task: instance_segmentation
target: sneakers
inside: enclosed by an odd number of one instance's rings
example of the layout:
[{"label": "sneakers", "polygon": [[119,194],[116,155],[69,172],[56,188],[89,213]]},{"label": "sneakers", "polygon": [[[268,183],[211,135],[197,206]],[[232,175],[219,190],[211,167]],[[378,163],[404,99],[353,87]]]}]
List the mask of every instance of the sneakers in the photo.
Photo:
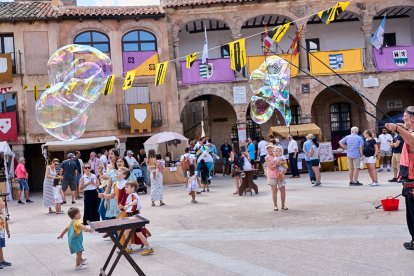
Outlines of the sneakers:
[{"label": "sneakers", "polygon": [[3,269],[5,266],[2,264],[0,264],[0,269]]},{"label": "sneakers", "polygon": [[76,200],[75,202],[73,199],[72,204],[76,204]]},{"label": "sneakers", "polygon": [[191,203],[198,203],[198,201],[194,200],[192,200]]},{"label": "sneakers", "polygon": [[313,185],[313,187],[316,187],[321,186],[321,183],[319,182],[315,182]]},{"label": "sneakers", "polygon": [[391,172],[391,169],[389,168],[387,168],[387,172]]},{"label": "sneakers", "polygon": [[83,270],[87,268],[85,265],[81,264],[81,265],[75,267],[76,272],[78,270]]},{"label": "sneakers", "polygon": [[354,182],[354,186],[362,186],[363,184],[358,181],[356,182]]},{"label": "sneakers", "polygon": [[387,181],[390,182],[397,182],[398,180],[398,179],[394,177],[395,178],[393,178]]},{"label": "sneakers", "polygon": [[25,203],[20,200],[19,199],[17,203],[19,204],[23,204]]},{"label": "sneakers", "polygon": [[383,169],[381,167],[380,170],[379,168],[377,172],[383,172]]},{"label": "sneakers", "polygon": [[369,184],[369,186],[379,186],[379,183],[375,182],[371,182],[373,183]]},{"label": "sneakers", "polygon": [[355,186],[354,182],[349,182],[349,186]]},{"label": "sneakers", "polygon": [[26,203],[33,203],[33,201],[29,199],[26,199]]},{"label": "sneakers", "polygon": [[0,263],[0,265],[3,265],[4,267],[8,266],[12,266],[12,264],[10,262],[4,261]]},{"label": "sneakers", "polygon": [[81,265],[85,265],[87,261],[87,258],[82,258],[81,263]]},{"label": "sneakers", "polygon": [[153,248],[148,248],[140,254],[143,256],[146,256],[154,254],[154,252]]}]

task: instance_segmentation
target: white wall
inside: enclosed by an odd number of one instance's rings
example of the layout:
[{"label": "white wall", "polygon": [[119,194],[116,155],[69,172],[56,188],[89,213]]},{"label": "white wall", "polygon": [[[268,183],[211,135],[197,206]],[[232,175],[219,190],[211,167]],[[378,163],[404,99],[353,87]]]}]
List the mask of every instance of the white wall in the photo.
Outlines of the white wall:
[{"label": "white wall", "polygon": [[362,23],[359,21],[352,22],[332,23],[328,25],[324,24],[311,24],[307,25],[306,30],[306,39],[319,38],[320,42],[320,51],[337,50],[341,50],[355,48],[365,48],[364,37],[363,33],[361,30]]},{"label": "white wall", "polygon": [[[205,39],[204,32],[190,34],[184,28],[179,35],[180,45],[179,52],[180,58],[188,54],[196,52],[202,52]],[[230,29],[225,31],[207,31],[208,42],[209,44],[209,49],[214,47],[222,44],[226,44],[232,41]],[[221,58],[220,48],[218,48],[213,50],[209,51],[209,58]],[[201,59],[201,53],[197,58]]]},{"label": "white wall", "polygon": [[[414,41],[414,19],[410,18],[388,19],[387,17],[385,31],[387,33],[395,33],[396,35],[396,44],[399,45],[405,46],[406,45],[412,45]],[[377,28],[381,24],[381,20],[374,20],[373,25],[373,34]]]}]

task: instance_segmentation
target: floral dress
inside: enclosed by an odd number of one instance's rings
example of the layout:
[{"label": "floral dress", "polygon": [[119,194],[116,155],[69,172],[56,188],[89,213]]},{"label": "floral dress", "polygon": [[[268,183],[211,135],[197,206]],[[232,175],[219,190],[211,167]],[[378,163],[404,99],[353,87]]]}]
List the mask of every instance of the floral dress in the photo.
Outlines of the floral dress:
[{"label": "floral dress", "polygon": [[[163,169],[156,168],[156,170],[153,166],[152,169],[150,173],[151,181],[151,201],[162,201],[163,199]],[[156,162],[160,162],[161,167],[163,168],[165,164],[163,160],[159,160]]]},{"label": "floral dress", "polygon": [[[53,190],[54,179],[53,178],[49,178],[45,176],[43,186],[43,203],[44,207],[48,208],[49,207],[54,207],[55,205],[54,195]],[[54,177],[57,175],[56,172],[56,170],[49,167],[50,171],[49,174]]]}]

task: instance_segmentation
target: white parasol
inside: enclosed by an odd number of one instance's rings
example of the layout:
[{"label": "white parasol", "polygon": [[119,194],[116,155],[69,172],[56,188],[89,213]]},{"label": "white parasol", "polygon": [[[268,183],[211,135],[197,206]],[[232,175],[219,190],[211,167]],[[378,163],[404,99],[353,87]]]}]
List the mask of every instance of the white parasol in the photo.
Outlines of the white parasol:
[{"label": "white parasol", "polygon": [[182,142],[188,143],[188,138],[187,138],[182,135],[178,133],[172,132],[162,132],[151,136],[144,144],[147,154],[150,149],[154,149],[157,153],[159,146],[159,144],[166,143],[166,148],[167,146],[168,145],[174,145],[176,146]]}]

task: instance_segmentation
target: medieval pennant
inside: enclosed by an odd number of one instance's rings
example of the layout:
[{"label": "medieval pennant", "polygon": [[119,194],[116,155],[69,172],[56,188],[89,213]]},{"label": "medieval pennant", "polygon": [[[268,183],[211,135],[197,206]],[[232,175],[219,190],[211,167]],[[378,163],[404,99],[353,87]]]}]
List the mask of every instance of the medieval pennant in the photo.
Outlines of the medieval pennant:
[{"label": "medieval pennant", "polygon": [[343,58],[343,54],[332,54],[334,55],[329,55],[329,59],[330,67],[335,70],[341,69],[342,68],[344,63]]},{"label": "medieval pennant", "polygon": [[214,71],[213,70],[213,64],[209,63],[211,64],[200,64],[199,67],[199,72],[201,77],[207,79],[208,79],[213,76]]},{"label": "medieval pennant", "polygon": [[394,62],[396,65],[401,67],[406,65],[408,63],[408,59],[407,50],[397,50],[393,51],[393,56]]},{"label": "medieval pennant", "polygon": [[147,117],[147,109],[134,109],[134,117],[141,125],[144,122]]}]

